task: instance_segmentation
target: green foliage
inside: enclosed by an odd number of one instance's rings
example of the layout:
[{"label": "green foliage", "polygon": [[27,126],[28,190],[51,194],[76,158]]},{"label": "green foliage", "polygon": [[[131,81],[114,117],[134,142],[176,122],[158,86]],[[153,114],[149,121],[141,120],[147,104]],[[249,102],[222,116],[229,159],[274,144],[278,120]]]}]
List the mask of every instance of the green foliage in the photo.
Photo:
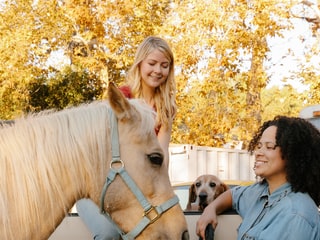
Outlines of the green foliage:
[{"label": "green foliage", "polygon": [[91,74],[84,70],[81,72],[74,72],[71,68],[67,68],[63,71],[58,73],[53,77],[48,78],[41,76],[37,79],[29,84],[30,94],[30,108],[34,111],[39,111],[47,109],[61,109],[79,104],[96,100],[104,92],[103,83],[95,75]]}]

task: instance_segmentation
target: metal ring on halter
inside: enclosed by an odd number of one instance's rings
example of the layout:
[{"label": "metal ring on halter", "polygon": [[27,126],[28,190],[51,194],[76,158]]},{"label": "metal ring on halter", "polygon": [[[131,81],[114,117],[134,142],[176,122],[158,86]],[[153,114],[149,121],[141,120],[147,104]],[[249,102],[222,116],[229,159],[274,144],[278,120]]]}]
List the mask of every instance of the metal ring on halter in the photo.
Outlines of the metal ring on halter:
[{"label": "metal ring on halter", "polygon": [[[114,160],[110,162],[110,169],[114,169],[113,170],[124,168],[124,162],[120,159],[116,160]],[[115,163],[121,163],[121,167],[116,168],[112,166],[114,165],[112,164],[117,164]]]}]

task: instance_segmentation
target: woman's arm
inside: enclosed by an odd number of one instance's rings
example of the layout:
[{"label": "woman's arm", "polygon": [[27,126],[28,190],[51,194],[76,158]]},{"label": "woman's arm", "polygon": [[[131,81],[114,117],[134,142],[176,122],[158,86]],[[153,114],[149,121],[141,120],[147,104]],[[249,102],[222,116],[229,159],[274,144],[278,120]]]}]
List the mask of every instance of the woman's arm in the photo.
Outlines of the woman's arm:
[{"label": "woman's arm", "polygon": [[196,234],[204,239],[205,239],[205,230],[208,224],[212,224],[213,228],[215,229],[218,223],[217,218],[218,214],[219,214],[226,210],[231,208],[232,206],[232,197],[231,190],[228,190],[220,195],[220,196],[208,205],[204,210],[204,211],[200,217],[197,222],[196,229]]}]

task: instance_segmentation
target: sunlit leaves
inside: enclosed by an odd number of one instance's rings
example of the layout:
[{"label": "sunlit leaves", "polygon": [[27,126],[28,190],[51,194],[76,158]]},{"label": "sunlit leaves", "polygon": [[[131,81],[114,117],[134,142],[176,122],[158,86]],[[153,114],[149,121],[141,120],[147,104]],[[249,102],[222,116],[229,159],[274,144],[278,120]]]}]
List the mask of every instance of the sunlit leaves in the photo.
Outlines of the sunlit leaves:
[{"label": "sunlit leaves", "polygon": [[[190,0],[186,1],[166,0],[155,1],[125,0],[98,1],[92,0],[59,0],[53,1],[41,0],[37,1],[21,0],[19,1],[6,1],[0,12],[0,60],[2,64],[0,68],[0,118],[8,119],[13,118],[24,112],[54,107],[60,108],[99,98],[107,81],[114,81],[120,85],[124,80],[125,74],[132,63],[137,46],[146,36],[157,35],[166,39],[171,46],[175,56],[178,112],[174,122],[172,137],[172,142],[221,147],[227,142],[240,141],[246,143],[263,120],[270,118],[275,114],[295,115],[300,107],[299,103],[307,104],[319,102],[319,70],[310,64],[319,53],[319,37],[313,48],[306,56],[306,62],[291,76],[310,86],[310,91],[303,94],[296,92],[290,88],[264,90],[270,78],[266,73],[268,62],[271,58],[268,37],[282,36],[284,30],[291,28],[290,15],[290,5],[297,2],[284,0],[249,0]],[[51,63],[57,50],[64,55],[66,66]]]},{"label": "sunlit leaves", "polygon": [[[247,140],[260,123],[262,107],[260,96],[260,92],[266,86],[267,78],[263,68],[266,54],[269,50],[266,38],[278,34],[281,29],[289,27],[279,21],[288,11],[285,1],[204,1],[180,3],[176,5],[175,12],[163,31],[170,36],[180,32],[172,41],[177,58],[177,64],[181,69],[181,75],[177,80],[179,88],[184,86],[184,90],[179,89],[178,96],[179,111],[173,136],[173,140],[181,143],[186,142],[198,145],[204,145],[221,146],[227,142],[234,140]],[[185,134],[181,142],[181,134]]]}]

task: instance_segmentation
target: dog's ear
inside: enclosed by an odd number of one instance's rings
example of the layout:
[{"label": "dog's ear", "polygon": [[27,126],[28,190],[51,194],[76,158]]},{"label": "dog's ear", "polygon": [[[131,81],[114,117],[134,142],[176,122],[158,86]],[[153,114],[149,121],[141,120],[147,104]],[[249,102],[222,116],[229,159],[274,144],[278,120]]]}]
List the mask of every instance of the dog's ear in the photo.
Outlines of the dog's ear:
[{"label": "dog's ear", "polygon": [[186,210],[192,210],[192,208],[191,203],[195,202],[197,197],[196,194],[195,188],[195,184],[192,184],[189,188],[189,197],[187,205]]},{"label": "dog's ear", "polygon": [[195,202],[197,197],[196,193],[195,184],[192,184],[189,189],[189,202],[191,203]]},{"label": "dog's ear", "polygon": [[221,183],[220,186],[217,187],[214,198],[215,199],[221,194],[229,189],[229,186],[224,183]]},{"label": "dog's ear", "polygon": [[222,191],[224,192],[230,189],[228,185],[224,183],[222,183],[221,186],[222,186],[224,190]]}]

